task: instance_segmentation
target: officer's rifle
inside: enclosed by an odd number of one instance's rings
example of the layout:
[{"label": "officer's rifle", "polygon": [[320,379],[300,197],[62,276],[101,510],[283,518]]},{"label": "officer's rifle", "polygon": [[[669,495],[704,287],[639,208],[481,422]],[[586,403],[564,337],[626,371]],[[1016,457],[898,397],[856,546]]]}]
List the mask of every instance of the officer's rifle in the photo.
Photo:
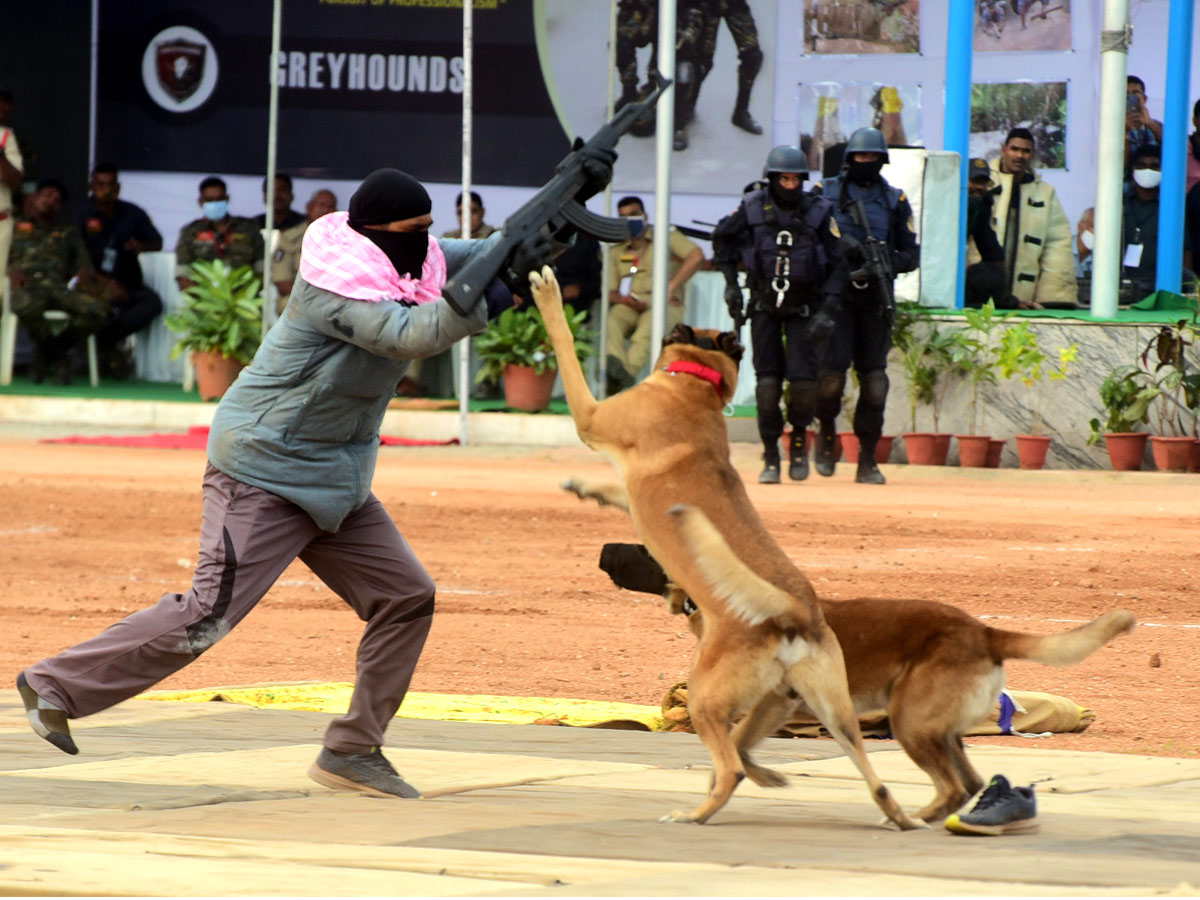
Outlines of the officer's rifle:
[{"label": "officer's rifle", "polygon": [[869,283],[875,285],[885,314],[890,322],[895,322],[896,310],[894,295],[894,279],[895,275],[892,264],[890,248],[886,242],[873,236],[870,230],[861,197],[857,197],[852,200],[850,212],[865,236],[861,243],[863,264],[861,268],[850,273],[851,284],[856,288],[865,289]]},{"label": "officer's rifle", "polygon": [[[568,226],[597,240],[609,243],[620,243],[633,238],[628,219],[601,216],[590,212],[575,196],[586,185],[588,177],[583,168],[583,161],[588,150],[612,151],[621,136],[645,113],[649,112],[671,81],[655,71],[652,76],[656,85],[654,90],[640,102],[626,104],[584,144],[572,150],[556,167],[555,174],[532,198],[504,222],[501,239],[493,243],[486,252],[474,258],[443,287],[442,296],[461,315],[467,315],[477,303],[487,285],[503,271],[507,261],[523,242],[541,231],[559,251],[566,246],[554,238],[569,233]],[[528,272],[515,273],[517,278],[526,279]]]}]

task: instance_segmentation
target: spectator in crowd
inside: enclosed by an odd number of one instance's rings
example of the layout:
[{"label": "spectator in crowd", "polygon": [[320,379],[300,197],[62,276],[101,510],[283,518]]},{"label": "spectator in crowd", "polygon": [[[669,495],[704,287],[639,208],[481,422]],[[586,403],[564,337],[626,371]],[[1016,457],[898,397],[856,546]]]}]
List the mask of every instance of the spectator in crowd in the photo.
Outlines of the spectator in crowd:
[{"label": "spectator in crowd", "polygon": [[[628,196],[618,200],[617,209],[619,216],[637,221],[640,230],[634,238],[611,247],[608,252],[610,283],[607,344],[607,392],[611,394],[631,386],[650,357],[652,320],[650,309],[653,281],[653,252],[654,230],[648,223],[644,204],[638,196]],[[684,287],[704,261],[703,251],[693,242],[673,227],[668,227],[669,259],[667,333],[684,318]]]},{"label": "spectator in crowd", "polygon": [[163,310],[162,300],[156,292],[145,286],[138,253],[162,250],[163,239],[143,209],[119,198],[120,186],[117,167],[111,163],[99,163],[93,169],[90,184],[90,197],[76,210],[74,221],[82,234],[92,265],[108,284],[112,302],[109,321],[96,335],[101,367],[107,376],[122,380],[133,374],[133,361],[126,339],[152,322]]},{"label": "spectator in crowd", "polygon": [[999,157],[992,162],[992,179],[1001,187],[993,205],[992,228],[1004,249],[1006,289],[1010,299],[1008,306],[1025,309],[1042,309],[1040,300],[1073,304],[1077,298],[1074,255],[1071,248],[1071,231],[1069,222],[1053,187],[1041,179],[1033,168],[1034,139],[1029,129],[1018,127],[1009,131]]},{"label": "spectator in crowd", "polygon": [[[1156,144],[1148,144],[1134,149],[1132,179],[1125,189],[1122,220],[1122,280],[1119,302],[1125,304],[1137,302],[1156,290],[1158,246],[1157,248],[1161,170],[1161,147]],[[1078,245],[1081,261],[1090,257],[1093,242],[1094,209],[1088,208],[1078,224]],[[1185,228],[1183,258],[1183,281],[1187,283],[1195,278],[1193,271],[1193,246]]]},{"label": "spectator in crowd", "polygon": [[[285,173],[276,173],[275,178],[275,189],[273,201],[273,227],[281,231],[289,229],[306,222],[305,216],[291,208],[294,198],[292,177]],[[266,216],[265,212],[255,217],[254,221],[259,229],[266,228]],[[263,180],[263,196],[265,205],[267,192],[266,178]]]},{"label": "spectator in crowd", "polygon": [[598,240],[578,232],[572,245],[555,259],[554,267],[565,303],[571,305],[576,311],[586,310],[590,321],[592,306],[600,299],[602,275],[601,249]]},{"label": "spectator in crowd", "polygon": [[329,189],[317,189],[305,206],[305,214],[299,222],[281,230],[272,258],[271,278],[276,288],[276,312],[281,315],[288,302],[298,272],[303,238],[308,226],[323,216],[336,210],[337,198]]},{"label": "spectator in crowd", "polygon": [[[75,225],[56,221],[69,194],[61,181],[49,177],[40,181],[30,198],[30,216],[20,216],[15,224],[10,260],[12,310],[34,343],[34,353],[30,368],[31,379],[39,384],[50,370],[55,382],[62,385],[70,384],[72,371],[70,351],[73,346],[109,323],[111,316],[110,305],[114,298],[110,283],[96,275],[81,234]],[[61,311],[67,314],[66,321],[45,318],[46,311]]]},{"label": "spectator in crowd", "polygon": [[198,202],[203,212],[202,216],[185,225],[181,230],[176,245],[176,280],[181,290],[185,290],[194,283],[190,277],[190,264],[198,260],[212,261],[220,258],[234,269],[249,264],[257,275],[262,275],[263,243],[259,229],[252,219],[230,215],[229,210],[229,197],[225,182],[217,176],[208,176],[201,181]]},{"label": "spectator in crowd", "polygon": [[5,277],[13,229],[14,208],[13,199],[20,191],[24,165],[18,142],[14,132],[7,122],[13,103],[13,96],[9,90],[0,90],[0,284]]},{"label": "spectator in crowd", "polygon": [[1160,146],[1162,141],[1162,123],[1152,118],[1146,107],[1146,95],[1144,82],[1137,76],[1129,75],[1127,79],[1126,130],[1124,159],[1127,172],[1132,164],[1132,154],[1135,149],[1147,145]]},{"label": "spectator in crowd", "polygon": [[1200,180],[1200,100],[1197,100],[1193,108],[1193,132],[1188,139],[1188,151],[1186,155],[1186,172],[1185,191],[1190,193],[1192,189]]},{"label": "spectator in crowd", "polygon": [[1011,296],[1007,290],[1004,262],[1004,251],[992,229],[992,211],[996,186],[991,177],[991,170],[986,160],[974,157],[969,163],[968,180],[967,242],[967,266],[965,274],[965,306],[980,308],[990,299],[996,308],[1008,308]]},{"label": "spectator in crowd", "polygon": [[[469,238],[474,239],[483,239],[500,230],[484,222],[485,210],[481,196],[476,191],[470,191],[470,229]],[[445,232],[441,237],[449,239],[461,237],[462,219],[462,194],[459,193],[455,201],[457,222],[459,222],[459,227]]]}]

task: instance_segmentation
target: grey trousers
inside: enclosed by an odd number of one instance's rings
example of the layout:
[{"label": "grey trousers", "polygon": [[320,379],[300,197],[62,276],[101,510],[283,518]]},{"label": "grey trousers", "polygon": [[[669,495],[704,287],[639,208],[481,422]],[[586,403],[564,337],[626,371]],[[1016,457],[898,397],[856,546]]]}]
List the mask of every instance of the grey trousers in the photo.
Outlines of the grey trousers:
[{"label": "grey trousers", "polygon": [[191,588],[185,594],[167,593],[153,606],[132,614],[96,636],[24,670],[32,689],[76,718],[106,709],[145,690],[191,662],[236,626],[253,608],[297,556],[367,624],[358,648],[356,681],[347,715],[332,720],[324,739],[325,747],[339,752],[366,752],[383,743],[384,731],[401,704],[431,626],[435,585],[375,495],[348,516],[336,533],[323,532],[301,508],[269,492],[235,480],[209,465],[203,481],[203,516],[199,557]]}]

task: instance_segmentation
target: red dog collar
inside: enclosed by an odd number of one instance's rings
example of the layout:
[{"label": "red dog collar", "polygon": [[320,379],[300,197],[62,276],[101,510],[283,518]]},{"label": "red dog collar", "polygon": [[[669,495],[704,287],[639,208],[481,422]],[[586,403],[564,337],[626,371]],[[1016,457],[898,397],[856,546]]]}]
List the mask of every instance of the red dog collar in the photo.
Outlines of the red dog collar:
[{"label": "red dog collar", "polygon": [[669,374],[684,373],[698,377],[712,384],[719,400],[721,399],[721,386],[723,379],[721,373],[708,366],[696,362],[685,360],[678,360],[669,364],[665,369]]}]

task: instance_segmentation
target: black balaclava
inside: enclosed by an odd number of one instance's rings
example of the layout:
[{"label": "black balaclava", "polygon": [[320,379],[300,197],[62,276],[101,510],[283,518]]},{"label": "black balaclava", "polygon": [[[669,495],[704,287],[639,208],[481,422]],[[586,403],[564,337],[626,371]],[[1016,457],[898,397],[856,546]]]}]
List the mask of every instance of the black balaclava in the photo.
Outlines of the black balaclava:
[{"label": "black balaclava", "polygon": [[772,172],[769,176],[769,191],[776,204],[783,209],[794,209],[797,205],[803,192],[804,182],[802,177],[800,185],[793,189],[782,189],[779,184],[779,175]]},{"label": "black balaclava", "polygon": [[863,186],[867,185],[879,179],[881,170],[884,163],[882,159],[871,163],[857,161],[847,158],[846,167],[848,180]]},{"label": "black balaclava", "polygon": [[431,212],[431,200],[425,188],[413,177],[397,169],[383,168],[369,174],[350,198],[348,223],[352,229],[368,238],[384,252],[399,275],[419,279],[428,248],[428,229],[410,232],[393,232],[363,227],[370,225],[378,225],[423,216]]}]

